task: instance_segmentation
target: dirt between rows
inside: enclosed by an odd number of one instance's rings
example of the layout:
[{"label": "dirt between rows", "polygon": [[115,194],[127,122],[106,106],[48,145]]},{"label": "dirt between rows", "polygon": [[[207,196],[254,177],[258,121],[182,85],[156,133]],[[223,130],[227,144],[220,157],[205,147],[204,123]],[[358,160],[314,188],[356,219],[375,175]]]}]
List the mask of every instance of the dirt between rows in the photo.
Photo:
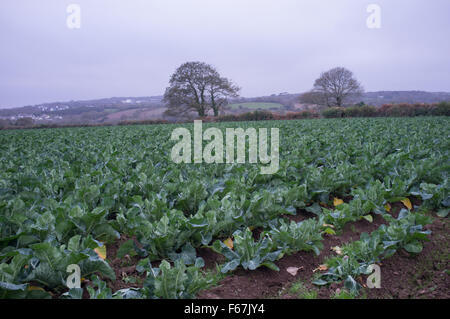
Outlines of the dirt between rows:
[{"label": "dirt between rows", "polygon": [[[315,269],[324,263],[326,258],[335,255],[331,248],[359,239],[360,235],[364,232],[370,233],[386,222],[380,215],[373,215],[373,223],[363,220],[346,225],[341,234],[334,236],[325,235],[323,243],[324,247],[319,256],[309,252],[300,252],[283,258],[276,263],[281,271],[277,272],[263,267],[250,272],[240,269],[221,281],[219,285],[203,292],[198,295],[198,299],[253,299],[276,298],[299,298],[299,296],[291,293],[289,288],[296,282],[301,282],[303,291],[316,291],[316,298],[325,299],[333,297],[335,293],[343,289],[342,283],[319,288],[311,283]],[[435,217],[433,223],[426,228],[431,230],[430,241],[424,243],[424,249],[420,254],[413,256],[402,250],[398,251],[395,255],[381,263],[381,289],[363,289],[360,298],[382,299],[393,298],[399,299],[414,298],[433,298],[446,299],[450,298],[449,247],[448,219]],[[392,214],[395,218],[403,205],[393,205]],[[287,271],[288,267],[296,267],[300,269],[294,277]],[[292,217],[297,221],[310,217],[301,215]],[[363,285],[367,278],[358,278]],[[205,260],[211,259],[208,255],[204,255]],[[215,254],[209,251],[209,255]]]},{"label": "dirt between rows", "polygon": [[[331,298],[335,292],[343,289],[342,283],[319,288],[311,283],[315,270],[330,256],[336,255],[331,247],[341,246],[348,242],[358,240],[363,232],[370,233],[383,224],[388,224],[381,215],[372,214],[373,218],[372,223],[364,219],[357,222],[347,224],[342,231],[335,236],[325,235],[323,241],[324,247],[319,256],[311,252],[302,251],[285,257],[275,263],[280,268],[279,272],[263,267],[250,271],[239,268],[221,281],[219,285],[199,293],[196,299],[254,299],[277,298],[300,298],[288,289],[295,283],[301,282],[304,290],[316,292],[316,298]],[[380,264],[381,268],[381,289],[364,289],[361,295],[364,298],[435,298],[446,299],[450,298],[449,247],[448,219],[434,216],[434,222],[426,228],[432,231],[429,242],[425,242],[423,251],[418,255],[413,256],[402,250]],[[116,281],[106,280],[113,293],[120,289],[135,287],[142,287],[145,276],[136,271],[136,265],[140,258],[127,256],[121,259],[116,258],[117,251],[122,244],[131,238],[122,235],[119,241],[107,246],[108,261],[116,274]],[[208,248],[199,248],[196,253],[205,260],[205,269],[216,270],[216,264],[220,264],[225,261],[224,257]],[[285,216],[297,222],[316,216],[301,209],[295,216]],[[403,205],[400,203],[392,205],[391,214],[396,218]],[[300,268],[295,276],[291,275],[286,269],[290,267]],[[256,228],[254,234],[256,238],[262,230]],[[361,283],[365,283],[366,278],[359,278]],[[88,280],[83,286],[92,284]],[[89,297],[86,290],[84,298]]]},{"label": "dirt between rows", "polygon": [[392,257],[383,261],[381,268],[381,289],[367,289],[367,298],[386,298],[405,299],[409,298],[446,299],[450,299],[450,251],[449,247],[450,239],[448,218],[440,218],[436,217],[433,223],[426,228],[432,231],[429,242],[424,243],[424,249],[420,254],[413,256],[403,250]]},{"label": "dirt between rows", "polygon": [[[102,276],[99,277],[106,282],[108,287],[113,292],[123,289],[130,288],[142,288],[145,275],[136,271],[136,266],[140,259],[138,256],[131,256],[127,255],[121,259],[117,257],[117,253],[122,244],[131,239],[135,239],[136,238],[131,238],[125,235],[121,235],[120,239],[113,243],[107,245],[107,249],[106,254],[108,263],[115,272],[116,280],[112,280]],[[90,299],[89,292],[85,288],[89,286],[93,286],[91,281],[87,279],[84,279],[81,286],[83,289],[83,299]],[[158,266],[156,262],[154,266]]]},{"label": "dirt between rows", "polygon": [[[202,292],[198,296],[199,299],[247,299],[278,298],[281,291],[296,281],[301,280],[307,285],[311,280],[314,270],[323,263],[326,258],[334,253],[331,248],[336,246],[340,246],[347,242],[357,240],[363,232],[370,233],[386,222],[380,215],[373,215],[373,222],[371,223],[366,220],[362,220],[345,226],[342,232],[339,236],[333,236],[325,235],[323,242],[324,247],[319,256],[311,252],[306,252],[302,251],[285,257],[274,263],[280,268],[279,272],[263,267],[250,271],[239,269],[232,274],[221,281],[219,286],[213,288]],[[286,269],[290,267],[295,267],[300,268],[296,276],[292,276]],[[295,220],[299,221],[306,218],[296,215]]]}]

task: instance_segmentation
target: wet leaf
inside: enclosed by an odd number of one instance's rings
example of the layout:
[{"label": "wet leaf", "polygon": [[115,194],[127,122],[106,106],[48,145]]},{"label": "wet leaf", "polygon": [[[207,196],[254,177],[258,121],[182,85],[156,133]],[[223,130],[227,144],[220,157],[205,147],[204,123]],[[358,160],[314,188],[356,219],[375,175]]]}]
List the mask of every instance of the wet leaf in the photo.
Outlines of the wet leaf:
[{"label": "wet leaf", "polygon": [[437,214],[439,217],[443,218],[447,217],[448,213],[449,215],[450,210],[448,209],[442,209],[438,211]]},{"label": "wet leaf", "polygon": [[338,246],[334,246],[336,247],[332,247],[331,250],[333,250],[336,254],[341,255],[342,255],[342,248]]},{"label": "wet leaf", "polygon": [[404,207],[406,207],[410,210],[412,209],[412,205],[411,201],[407,198],[404,199],[400,201],[406,206]]},{"label": "wet leaf", "polygon": [[344,202],[343,200],[336,197],[335,196],[333,203],[335,207],[336,207],[344,203]]},{"label": "wet leaf", "polygon": [[313,272],[321,271],[325,271],[328,270],[328,266],[324,264],[325,265],[320,265],[320,266],[313,270]]},{"label": "wet leaf", "polygon": [[233,241],[231,238],[229,238],[225,240],[224,243],[228,248],[233,249],[234,246]]},{"label": "wet leaf", "polygon": [[384,207],[387,212],[391,212],[392,207],[391,206],[388,202]]},{"label": "wet leaf", "polygon": [[316,279],[318,280],[315,280],[311,283],[318,286],[324,286],[328,284],[328,282],[324,280],[320,279]]},{"label": "wet leaf", "polygon": [[101,259],[105,260],[107,256],[106,247],[106,245],[102,245],[102,246],[95,248],[94,250]]},{"label": "wet leaf", "polygon": [[29,291],[46,291],[42,288],[37,286],[28,286],[27,289]]},{"label": "wet leaf", "polygon": [[293,276],[296,276],[299,270],[303,269],[303,267],[288,267],[286,270],[287,272]]},{"label": "wet leaf", "polygon": [[423,248],[422,243],[418,241],[417,241],[410,243],[404,246],[404,248],[407,252],[412,253],[413,253],[417,254],[421,252]]}]

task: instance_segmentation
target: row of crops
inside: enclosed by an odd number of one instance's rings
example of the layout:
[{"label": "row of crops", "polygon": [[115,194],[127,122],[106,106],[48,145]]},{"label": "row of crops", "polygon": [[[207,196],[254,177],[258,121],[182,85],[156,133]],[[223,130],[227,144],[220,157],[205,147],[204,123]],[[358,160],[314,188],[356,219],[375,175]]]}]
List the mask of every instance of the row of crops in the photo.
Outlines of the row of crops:
[{"label": "row of crops", "polygon": [[[374,213],[383,215],[387,222],[374,232],[344,246],[341,253],[327,261],[328,269],[311,280],[318,285],[344,281],[347,288],[357,291],[361,286],[354,278],[370,272],[369,266],[393,255],[400,249],[419,254],[429,234],[423,227],[431,222],[429,211],[437,212],[444,217],[449,208],[449,119],[442,117],[429,118],[390,118],[250,122],[211,124],[222,129],[229,127],[278,127],[280,131],[280,169],[274,175],[261,175],[259,164],[175,164],[169,159],[173,143],[169,138],[176,125],[50,129],[0,132],[0,298],[80,298],[84,295],[93,298],[194,298],[198,292],[218,283],[220,279],[239,268],[250,270],[265,266],[277,272],[276,260],[302,250],[320,255],[324,236],[338,234],[346,224],[365,219],[370,222]],[[136,267],[145,279],[140,287],[112,291],[108,283],[117,279],[104,248],[124,237],[136,239],[123,242],[119,250],[121,256],[133,254],[139,258]],[[224,256],[225,261],[213,269],[206,269],[204,260],[197,256],[198,249],[205,246]],[[90,285],[83,288],[66,288],[69,265],[78,265],[83,279],[89,279]],[[286,215],[295,215],[302,208],[316,217],[297,223],[289,220]],[[390,203],[404,201],[407,207],[394,219],[390,214]],[[420,200],[420,207],[413,207],[407,197]],[[263,229],[259,236],[255,236],[254,229]],[[194,125],[182,125],[192,130]]]}]

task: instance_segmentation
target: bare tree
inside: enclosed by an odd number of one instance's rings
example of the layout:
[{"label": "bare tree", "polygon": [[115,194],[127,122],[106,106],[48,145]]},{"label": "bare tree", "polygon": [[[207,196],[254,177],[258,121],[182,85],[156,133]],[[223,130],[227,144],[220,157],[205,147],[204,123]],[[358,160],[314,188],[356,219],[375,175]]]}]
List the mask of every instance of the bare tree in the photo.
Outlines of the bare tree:
[{"label": "bare tree", "polygon": [[210,101],[210,106],[214,113],[214,116],[218,116],[220,111],[224,106],[228,104],[228,97],[238,97],[239,87],[235,85],[230,81],[226,78],[221,77],[217,72],[215,72],[210,78],[208,82],[207,91],[209,95]]},{"label": "bare tree", "polygon": [[364,90],[360,83],[357,81],[352,72],[342,67],[337,67],[321,74],[321,76],[315,81],[313,90],[310,93],[309,97],[313,97],[323,105],[332,106],[342,106],[351,98],[359,97],[364,91]]},{"label": "bare tree", "polygon": [[322,93],[311,90],[300,95],[299,99],[300,103],[306,104],[321,105],[327,105],[327,102],[325,97]]},{"label": "bare tree", "polygon": [[166,114],[184,114],[191,111],[197,112],[200,117],[205,116],[211,108],[215,116],[219,115],[220,108],[227,104],[227,97],[236,97],[239,90],[239,88],[226,78],[220,77],[219,73],[211,66],[202,62],[187,62],[179,67],[172,76],[169,83],[170,85],[166,90],[164,97],[164,101],[167,105],[168,109]]}]

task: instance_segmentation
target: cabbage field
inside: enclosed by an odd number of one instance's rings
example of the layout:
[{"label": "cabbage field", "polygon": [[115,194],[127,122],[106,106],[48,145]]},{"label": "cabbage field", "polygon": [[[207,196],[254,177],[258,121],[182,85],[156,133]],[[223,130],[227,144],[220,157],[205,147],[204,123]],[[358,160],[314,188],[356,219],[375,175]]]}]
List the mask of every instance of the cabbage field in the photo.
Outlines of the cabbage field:
[{"label": "cabbage field", "polygon": [[[369,224],[379,215],[386,221],[374,231],[344,245],[311,275],[310,282],[319,287],[341,282],[350,291],[357,293],[365,287],[357,278],[371,273],[371,265],[378,264],[403,250],[412,255],[420,254],[431,233],[426,228],[436,216],[445,217],[449,212],[450,119],[445,117],[415,118],[333,119],[223,123],[204,124],[224,129],[230,127],[280,128],[280,168],[274,175],[261,175],[259,164],[175,164],[170,157],[172,147],[171,132],[180,126],[193,130],[193,124],[147,125],[0,131],[0,298],[194,298],[202,291],[219,285],[223,279],[237,271],[254,271],[265,267],[269,273],[283,271],[277,264],[285,257],[303,251],[316,255],[322,254],[324,238],[340,235],[345,225],[364,220]],[[72,276],[71,265],[79,266],[79,286],[68,285],[68,277]],[[210,266],[201,253],[207,250],[219,258]],[[289,218],[306,211],[311,217],[299,222]],[[116,269],[131,266],[136,276],[126,276]],[[390,208],[400,203],[403,208],[395,217]]]}]

